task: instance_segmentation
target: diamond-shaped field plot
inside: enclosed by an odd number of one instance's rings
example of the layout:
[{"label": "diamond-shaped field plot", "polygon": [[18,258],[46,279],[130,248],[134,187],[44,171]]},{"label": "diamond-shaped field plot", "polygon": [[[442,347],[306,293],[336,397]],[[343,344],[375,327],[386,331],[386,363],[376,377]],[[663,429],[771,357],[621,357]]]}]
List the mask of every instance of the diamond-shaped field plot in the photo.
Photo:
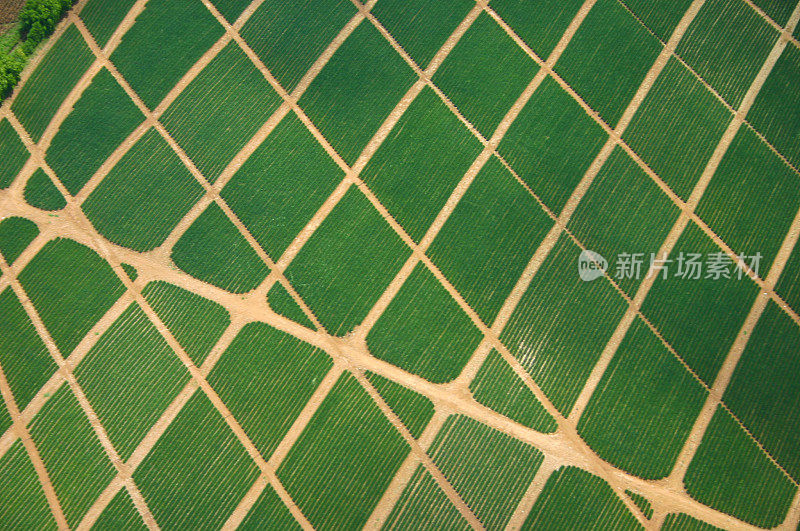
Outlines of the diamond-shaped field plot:
[{"label": "diamond-shaped field plot", "polygon": [[35,142],[39,140],[64,99],[92,63],[93,56],[76,26],[69,26],[43,58],[33,73],[21,89],[12,104],[11,109]]},{"label": "diamond-shaped field plot", "polygon": [[451,34],[466,16],[474,4],[468,0],[457,0],[445,3],[434,0],[410,0],[412,1],[378,3],[373,7],[372,12],[400,45],[423,70]]},{"label": "diamond-shaped field plot", "polygon": [[782,523],[798,488],[778,468],[738,424],[728,411],[719,406],[688,469],[684,481],[686,490],[695,499],[712,508],[726,513],[759,527],[770,528]]},{"label": "diamond-shaped field plot", "polygon": [[667,64],[635,115],[632,122],[623,135],[624,140],[661,179],[683,200],[688,199],[731,119],[732,115],[718,99],[684,66],[673,58]]},{"label": "diamond-shaped field plot", "polygon": [[76,195],[108,157],[144,119],[143,115],[116,81],[108,70],[102,69],[76,103],[72,111],[60,127],[47,152],[47,161],[69,192]]},{"label": "diamond-shaped field plot", "polygon": [[142,290],[142,294],[196,366],[200,367],[211,350],[230,323],[230,315],[225,308],[196,294],[162,281],[148,283]]},{"label": "diamond-shaped field plot", "polygon": [[166,111],[161,118],[163,124],[208,181],[213,183],[227,165],[277,108],[282,100],[237,44],[231,41],[201,72]]},{"label": "diamond-shaped field plot", "polygon": [[[608,262],[610,275],[631,298],[648,270],[651,254],[658,251],[679,213],[678,209],[661,190],[621,148],[616,147],[586,193],[567,226],[585,247],[602,255]],[[633,196],[637,201],[630,201]]]},{"label": "diamond-shaped field plot", "polygon": [[435,74],[433,80],[467,119],[474,125],[483,136],[489,138],[508,111],[537,72],[538,67],[487,13],[481,13]]},{"label": "diamond-shaped field plot", "polygon": [[221,415],[202,391],[197,390],[138,468],[134,471],[133,478],[159,525],[164,528],[189,529],[219,529],[240,502],[258,475],[258,469]]},{"label": "diamond-shaped field plot", "polygon": [[662,42],[668,41],[672,33],[691,4],[693,0],[673,0],[669,2],[653,2],[649,0],[626,0],[623,4],[627,7],[640,19],[645,26],[653,31]]},{"label": "diamond-shaped field plot", "polygon": [[800,422],[800,380],[796,377],[800,372],[800,329],[782,309],[770,301],[754,330],[737,365],[733,376],[724,394],[723,401],[742,422],[748,430],[764,447],[792,476],[797,481],[800,477],[800,432],[796,429]]},{"label": "diamond-shaped field plot", "polygon": [[496,158],[492,157],[477,176],[444,225],[429,249],[428,254],[437,266],[485,323],[491,324],[551,225],[551,221],[530,194],[513,177]]},{"label": "diamond-shaped field plot", "polygon": [[299,103],[324,136],[347,163],[352,165],[388,115],[416,79],[413,71],[393,49],[380,33],[371,24],[361,23],[337,50],[300,99]]},{"label": "diamond-shaped field plot", "polygon": [[436,95],[430,87],[425,87],[413,102],[362,172],[360,176],[391,214],[416,242],[420,241],[458,183],[481,151],[480,143]]},{"label": "diamond-shaped field plot", "polygon": [[548,413],[533,393],[500,355],[493,349],[488,355],[469,387],[473,396],[477,401],[523,425],[544,433],[554,432],[557,428],[557,423]]},{"label": "diamond-shaped field plot", "polygon": [[538,497],[524,524],[524,529],[558,529],[562,528],[583,529],[639,529],[641,525],[606,481],[577,467],[561,467],[549,477],[541,493]]},{"label": "diamond-shaped field plot", "polygon": [[543,459],[543,454],[535,448],[468,417],[458,415],[449,417],[431,445],[428,453],[441,471],[482,523],[489,529],[500,529],[506,525],[533,478]]},{"label": "diamond-shaped field plot", "polygon": [[456,378],[472,355],[482,338],[482,334],[425,265],[419,263],[367,336],[367,344],[371,352],[375,356],[435,383],[444,383]]},{"label": "diamond-shaped field plot", "polygon": [[717,169],[697,208],[697,213],[709,226],[735,253],[750,256],[760,253],[762,257],[758,269],[759,276],[765,277],[800,206],[800,181],[797,174],[765,145],[750,128],[741,128]]},{"label": "diamond-shaped field plot", "polygon": [[318,58],[352,17],[357,13],[355,6],[347,0],[297,0],[290,2],[263,2],[241,30],[242,36],[284,88],[291,92]]},{"label": "diamond-shaped field plot", "polygon": [[211,203],[187,230],[176,243],[172,250],[171,258],[177,266],[196,278],[234,293],[243,293],[253,290],[265,279],[269,269],[250,244],[216,203]]},{"label": "diamond-shaped field plot", "polygon": [[746,92],[757,74],[778,37],[778,33],[749,6],[743,0],[712,0],[705,3],[690,26],[677,47],[677,52],[699,76],[706,80],[732,107],[738,108]]},{"label": "diamond-shaped field plot", "polygon": [[748,121],[782,154],[796,167],[800,166],[800,91],[796,90],[800,79],[800,49],[792,45],[787,46],[764,84],[747,116]]},{"label": "diamond-shaped field plot", "polygon": [[83,516],[103,490],[114,477],[114,469],[82,409],[67,384],[63,384],[55,394],[49,398],[42,409],[34,418],[29,427],[32,438],[39,451],[63,510],[68,524],[73,527],[77,527]]},{"label": "diamond-shaped field plot", "polygon": [[321,350],[263,323],[250,323],[244,327],[224,353],[207,379],[258,449],[262,456],[269,457],[281,441],[332,365],[331,359]]},{"label": "diamond-shaped field plot", "polygon": [[729,351],[758,292],[757,286],[746,276],[739,277],[734,270],[734,264],[729,265],[730,278],[707,276],[710,271],[707,263],[713,254],[720,252],[716,245],[693,223],[689,223],[666,262],[667,279],[663,278],[663,269],[642,305],[642,312],[654,325],[666,341],[701,379],[710,386]]},{"label": "diamond-shaped field plot", "polygon": [[614,0],[599,0],[591,10],[555,66],[556,72],[612,127],[617,123],[663,47],[620,3]]},{"label": "diamond-shaped field plot", "polygon": [[494,0],[490,6],[539,57],[546,60],[557,44],[584,2],[576,0]]},{"label": "diamond-shaped field plot", "polygon": [[360,529],[366,522],[409,451],[409,447],[366,392],[353,377],[346,372],[339,379],[312,418],[278,469],[277,475],[293,499],[314,527],[321,529]]},{"label": "diamond-shaped field plot", "polygon": [[148,107],[154,109],[190,68],[223,34],[223,29],[202,2],[176,2],[172,0],[155,0],[147,3],[142,13],[136,18],[136,22],[123,38],[110,58]]},{"label": "diamond-shaped field plot", "polygon": [[99,46],[104,47],[110,38],[130,9],[134,5],[136,0],[89,0],[80,11],[79,15],[89,31]]},{"label": "diamond-shaped field plot", "polygon": [[0,486],[0,500],[4,500],[0,507],[0,520],[16,525],[21,529],[56,529],[56,525],[46,499],[34,467],[21,440],[17,440],[0,458],[0,477],[4,478]]},{"label": "diamond-shaped field plot", "polygon": [[0,365],[19,409],[23,410],[40,389],[55,372],[57,367],[46,347],[11,287],[7,287],[0,295],[0,329],[4,331],[0,336]]},{"label": "diamond-shaped field plot", "polygon": [[577,266],[581,250],[569,239],[562,237],[535,275],[501,335],[501,340],[526,369],[559,411],[566,416],[571,410],[593,368],[623,315],[626,307],[625,301],[607,280],[599,278],[587,283],[579,277]]},{"label": "diamond-shaped field plot", "polygon": [[582,107],[551,78],[547,77],[536,90],[511,126],[498,147],[498,151],[521,178],[553,213],[558,215],[606,140],[607,136],[600,126],[585,113]]},{"label": "diamond-shaped field plot", "polygon": [[22,168],[29,156],[27,149],[8,120],[4,118],[0,122],[0,160],[3,160],[3,164],[0,168],[0,189],[8,187]]},{"label": "diamond-shaped field plot", "polygon": [[286,276],[329,333],[341,336],[346,334],[362,321],[411,252],[408,248],[362,194],[356,188],[350,188],[333,210],[326,218],[287,268]]},{"label": "diamond-shaped field plot", "polygon": [[72,240],[59,238],[47,243],[19,275],[19,280],[33,303],[50,335],[63,356],[67,357],[91,328],[124,292],[124,287],[109,265],[92,250]]},{"label": "diamond-shaped field plot", "polygon": [[128,459],[138,444],[189,379],[189,374],[177,356],[137,304],[133,303],[103,335],[92,348],[74,372],[81,386],[107,432],[110,440],[124,461]]},{"label": "diamond-shaped field plot", "polygon": [[640,319],[636,319],[626,335],[598,385],[578,423],[578,433],[603,459],[639,477],[657,479],[667,476],[671,471],[705,401],[707,393],[703,387]]},{"label": "diamond-shaped field plot", "polygon": [[94,227],[104,236],[115,243],[139,251],[148,251],[160,245],[191,207],[202,195],[202,188],[167,143],[154,129],[149,129],[100,183],[82,205],[82,209]]},{"label": "diamond-shaped field plot", "polygon": [[276,261],[333,191],[345,175],[294,113],[289,113],[278,125],[233,176],[223,189],[221,195],[265,251]]}]

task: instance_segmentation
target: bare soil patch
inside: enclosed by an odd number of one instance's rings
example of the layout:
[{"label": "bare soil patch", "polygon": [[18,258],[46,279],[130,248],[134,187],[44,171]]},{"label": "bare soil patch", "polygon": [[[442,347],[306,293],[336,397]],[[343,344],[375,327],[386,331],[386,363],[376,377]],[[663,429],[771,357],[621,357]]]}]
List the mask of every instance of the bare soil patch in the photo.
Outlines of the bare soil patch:
[{"label": "bare soil patch", "polygon": [[10,24],[17,21],[19,13],[25,4],[25,0],[0,0],[0,34],[2,34],[6,28],[2,25]]}]

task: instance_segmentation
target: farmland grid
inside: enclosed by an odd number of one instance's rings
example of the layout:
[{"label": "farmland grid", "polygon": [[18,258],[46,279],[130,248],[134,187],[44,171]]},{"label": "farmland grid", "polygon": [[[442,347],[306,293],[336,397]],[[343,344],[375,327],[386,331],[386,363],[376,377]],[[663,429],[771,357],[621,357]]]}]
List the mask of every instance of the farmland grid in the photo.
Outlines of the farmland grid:
[{"label": "farmland grid", "polygon": [[[282,256],[282,259],[277,261],[277,269],[273,264],[269,264],[272,270],[273,271],[265,282],[264,288],[258,288],[262,292],[267,291],[269,286],[276,281],[280,281],[290,292],[296,300],[304,309],[309,316],[316,321],[316,319],[307,306],[300,299],[298,294],[294,291],[292,287],[281,273],[274,272],[277,270],[279,271],[285,268],[290,260],[284,260]],[[31,251],[26,251],[21,259],[21,265],[10,268],[4,267],[4,273],[2,281],[4,288],[8,283],[13,287],[19,285],[15,278],[15,272],[21,270],[24,265],[24,261],[26,258],[29,259],[35,254],[35,250]],[[144,280],[141,280],[136,283],[131,283],[130,281],[126,281],[124,273],[120,273],[119,268],[119,264],[124,260],[116,260],[114,261],[108,260],[115,265],[115,270],[120,278],[125,282],[128,289],[128,294],[138,293],[138,290],[144,285]],[[770,275],[763,281],[761,281],[761,285],[767,288],[768,292],[775,300],[780,302],[782,307],[786,307],[782,300],[775,294],[773,289],[777,276],[772,274],[772,272],[779,263],[777,260],[776,263],[770,271]],[[91,37],[88,33],[85,28],[77,17],[73,17],[70,21],[78,26],[84,36],[92,49],[93,52],[98,56],[98,61],[102,64],[106,65],[110,65],[110,63],[106,63],[107,59],[99,59],[101,56],[98,52],[97,45],[92,46]],[[366,190],[368,191],[368,188],[362,182],[358,182],[357,177],[358,172],[355,168],[358,163],[352,168],[347,168],[346,170],[350,179],[351,183],[356,184],[359,189]],[[422,243],[420,246],[412,247],[414,253],[423,256],[418,256],[418,258],[424,260],[427,266],[432,269],[437,277],[443,278],[442,273],[436,269],[434,265],[428,261],[424,259],[424,251],[420,251],[418,247],[422,247]],[[13,116],[10,110],[10,107],[6,107],[5,112],[6,115],[18,131],[22,131],[22,125]],[[102,241],[102,237],[98,234],[93,234],[92,238],[95,240],[94,248],[101,248],[107,245],[110,249],[113,248],[113,244],[98,243]],[[148,313],[153,314],[149,316],[155,323],[159,329],[163,334],[166,328],[151,309]],[[788,258],[789,251],[791,251],[794,242],[792,242],[790,238],[787,238],[785,246],[784,244],[784,249],[787,249],[786,252],[782,253],[783,262],[785,265],[785,259]],[[365,17],[372,23],[377,25],[377,20],[364,9],[358,5],[360,14]],[[336,153],[331,146],[322,138],[322,134],[317,131],[312,131],[318,138],[318,140],[322,139],[323,145],[327,151]],[[52,170],[48,168],[44,162],[42,154],[38,156],[42,159],[41,162],[46,171],[53,179],[57,186],[59,185],[58,180]],[[525,372],[524,377],[526,375],[525,382],[533,387],[535,393],[545,399],[544,403],[546,404],[546,399],[539,389],[536,389],[532,381]],[[291,109],[300,114],[298,105],[297,107],[296,100],[300,98],[294,98],[295,100],[294,104],[289,104],[284,112],[285,113]],[[75,224],[78,228],[82,224],[86,225],[85,231],[89,234],[92,234],[88,225],[84,220],[77,219]],[[215,191],[207,188],[206,193],[208,195],[213,195],[213,200],[221,204],[221,199],[219,199],[218,195],[214,194]],[[238,35],[234,30],[234,35],[230,37],[229,33],[226,33],[230,38],[237,41],[241,46],[244,41]],[[487,140],[481,137],[480,139],[485,146],[489,146],[496,145],[497,141],[493,142],[492,139]],[[144,307],[147,303],[142,299],[141,300],[141,295],[132,295],[138,303]],[[173,337],[170,342],[173,349],[177,349],[176,352],[177,354],[180,347],[176,342]],[[401,229],[397,223],[392,220],[391,219],[390,223],[395,230],[399,232],[403,230]],[[493,18],[499,18],[494,12],[482,5],[481,8],[490,13]],[[494,149],[490,147],[488,150],[488,154],[484,157],[488,159],[490,156],[495,155]],[[464,305],[468,307],[468,304],[460,297],[455,297],[459,304]],[[24,421],[17,419],[17,424],[14,425],[19,429],[20,427],[24,428]],[[385,209],[377,208],[384,217],[388,217],[388,212],[385,211]],[[261,65],[255,64],[262,72],[266,71],[266,67],[262,63]],[[309,118],[300,116],[307,125],[312,124]],[[218,346],[215,350],[220,356],[224,348]],[[41,245],[48,240],[45,238],[41,238],[36,244]],[[269,258],[262,250],[260,254],[264,254],[262,258],[269,263]],[[29,148],[34,152],[34,148],[32,147],[32,143],[29,138],[27,142]],[[340,166],[344,166],[346,168],[347,166],[341,159],[337,160]],[[76,217],[80,215],[80,211],[76,208],[74,208],[74,214]],[[253,240],[248,242],[254,247],[258,247],[258,244]],[[553,75],[555,77],[554,73],[543,70],[540,72],[545,72],[543,77],[549,74]],[[472,132],[477,136],[481,135],[474,128],[470,128]],[[505,352],[506,358],[514,359],[512,355],[506,351]],[[261,133],[262,139],[268,135],[270,131],[264,131],[264,133]],[[430,85],[436,90],[436,88],[433,83],[426,79],[425,82]],[[473,312],[469,312],[470,316],[474,320],[478,319]],[[123,85],[130,94],[134,91],[128,86]],[[446,286],[451,293],[455,291],[455,288],[451,286]],[[377,202],[377,198],[373,196],[369,198],[373,203]],[[252,60],[255,55],[251,50],[248,55]],[[724,249],[729,255],[733,255],[733,251],[729,249]],[[406,235],[402,239],[407,242],[411,241],[409,237]],[[268,314],[260,316],[263,318],[267,316],[272,319],[273,314]],[[797,322],[797,318],[796,314],[792,315],[790,312],[790,316]],[[366,335],[366,330],[359,329],[359,333]],[[66,193],[62,186],[58,186],[62,189],[61,191],[66,195],[64,196],[70,197]],[[796,24],[797,20],[796,21],[797,17],[793,16],[791,21]],[[71,205],[75,205],[80,203],[72,199]],[[525,370],[520,366],[516,367],[518,372]],[[121,75],[117,72],[113,72],[115,76],[119,76],[118,79],[121,79]],[[328,205],[328,211],[332,210],[333,205],[329,203]],[[796,227],[797,223],[793,223],[793,230],[796,234]],[[103,178],[101,177],[94,180],[96,185],[99,181]],[[466,122],[466,119],[458,113],[460,119]],[[136,4],[140,7],[144,5],[144,2],[140,2]],[[227,335],[227,337],[232,338],[234,334],[232,332]],[[579,99],[576,93],[570,92],[570,94]],[[260,484],[264,485],[266,484],[263,480],[263,478],[260,479]],[[251,13],[256,9],[251,6],[249,13]],[[366,161],[362,161],[361,168],[366,165]],[[19,190],[21,185],[15,182],[15,185]],[[247,230],[242,227],[240,222],[236,225],[242,228],[242,230]],[[321,329],[319,322],[315,322],[315,325]],[[616,140],[620,145],[624,145],[621,140]],[[227,172],[231,175],[236,171],[234,170]],[[218,19],[220,18],[219,13],[215,13],[215,15]],[[225,28],[230,33],[231,29],[229,26]],[[397,48],[399,46],[396,42],[392,44]],[[234,215],[232,211],[230,213],[226,212],[229,216]],[[273,120],[273,125],[280,120],[275,119],[277,120]],[[789,28],[787,31],[789,34],[793,28]],[[165,135],[167,131],[158,131]],[[317,225],[322,221],[321,219],[317,220]],[[492,343],[498,342],[499,344],[499,340],[495,339]],[[403,58],[409,61],[408,55]],[[80,95],[76,94],[74,98],[75,100]],[[389,34],[383,30],[384,36]],[[54,134],[56,128],[50,130]],[[548,213],[550,217],[554,217],[549,211]],[[386,406],[384,402],[382,405],[385,410]],[[419,74],[421,71],[418,66],[417,69]],[[561,225],[567,225],[563,220]],[[529,275],[532,276],[535,274],[535,268],[532,274]],[[210,9],[214,11],[213,7],[209,5]],[[529,54],[532,53],[530,50],[526,50]],[[199,378],[201,378],[204,376],[200,373]],[[188,159],[184,153],[183,158]],[[608,278],[608,280],[614,283],[612,279]],[[483,325],[482,329],[488,328],[484,325]],[[47,339],[45,336],[45,343],[48,343]],[[622,499],[627,500],[624,496],[621,496]],[[432,236],[431,238],[427,238],[428,241],[432,240]],[[254,145],[256,145],[260,142],[254,142]],[[44,328],[40,324],[40,326],[36,328]],[[8,441],[8,440],[4,435],[4,440]],[[475,367],[476,362],[471,366]],[[454,106],[450,109],[454,111]],[[192,172],[196,174],[196,169]],[[188,222],[184,227],[188,227]],[[572,238],[578,243],[576,238]],[[46,336],[46,335],[46,331],[42,334]],[[103,55],[109,55],[107,52]],[[564,83],[563,80],[560,80],[561,83]],[[285,91],[284,94],[280,94],[285,97]],[[495,331],[493,332],[496,334],[499,332]],[[444,95],[440,93],[440,97]],[[343,192],[339,197],[343,196]],[[515,291],[520,292],[516,288]],[[286,325],[289,323],[284,323],[282,324]],[[487,332],[491,332],[491,330],[487,330]],[[483,341],[487,341],[486,337]],[[487,347],[483,347],[484,351]],[[203,372],[202,368],[199,372]],[[252,240],[252,237],[247,239]],[[24,299],[24,296],[19,298]],[[84,196],[89,194],[87,192]],[[539,199],[539,203],[542,204],[540,200]],[[608,480],[609,478],[604,475]],[[700,1],[699,4],[703,4]],[[542,62],[540,60],[536,62]],[[552,61],[553,64],[556,61]],[[559,81],[558,77],[556,81]],[[523,105],[519,105],[520,108]],[[742,116],[742,120],[745,118]],[[190,160],[188,164],[191,164]],[[682,206],[682,212],[684,209]],[[312,234],[306,234],[309,236]],[[715,240],[715,244],[716,242],[719,240]],[[524,292],[524,289],[520,290]],[[294,328],[292,325],[290,328]],[[52,344],[52,341],[48,342]],[[489,346],[491,343],[487,343]],[[374,395],[373,398],[377,398]],[[549,59],[547,62],[550,63]],[[530,91],[532,94],[533,90]],[[19,182],[23,182],[21,181],[18,179]],[[521,39],[516,39],[519,41]],[[530,95],[528,93],[528,98]],[[552,67],[552,64],[549,65]],[[41,149],[41,146],[38,147]],[[630,305],[633,307],[633,304]],[[36,319],[33,320],[36,322]],[[114,319],[109,320],[113,321]],[[239,24],[235,24],[235,26]],[[680,204],[677,206],[681,206]],[[166,333],[168,334],[168,330]],[[530,190],[527,191],[531,192]],[[373,391],[374,394],[374,388]]]}]

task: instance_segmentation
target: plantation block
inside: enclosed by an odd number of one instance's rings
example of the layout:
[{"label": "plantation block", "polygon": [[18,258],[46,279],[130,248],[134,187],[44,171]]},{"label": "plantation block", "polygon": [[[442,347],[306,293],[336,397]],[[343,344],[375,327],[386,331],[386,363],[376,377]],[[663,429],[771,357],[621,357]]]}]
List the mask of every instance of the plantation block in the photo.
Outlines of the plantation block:
[{"label": "plantation block", "polygon": [[356,188],[350,188],[344,196],[300,251],[285,271],[286,276],[328,332],[338,336],[345,335],[361,322],[409,255],[410,251],[362,194]]},{"label": "plantation block", "polygon": [[457,377],[482,339],[482,334],[425,265],[419,263],[383,313],[367,336],[367,344],[373,356],[386,361],[435,383],[445,383]]},{"label": "plantation block", "polygon": [[552,223],[532,197],[495,158],[490,158],[468,189],[427,251],[431,259],[486,324],[491,324]]},{"label": "plantation block", "polygon": [[299,104],[345,162],[352,165],[388,115],[416,79],[413,71],[393,49],[380,33],[370,24],[362,22],[337,50],[300,99]]},{"label": "plantation block", "polygon": [[478,141],[429,87],[425,87],[408,108],[392,131],[359,175],[390,213],[415,241],[420,242],[456,186],[480,152],[482,147]]},{"label": "plantation block", "polygon": [[778,33],[749,6],[741,0],[712,0],[704,4],[678,45],[676,52],[699,76],[705,80],[734,108],[738,108],[745,94],[778,38]]},{"label": "plantation block", "polygon": [[104,236],[116,244],[141,252],[151,250],[161,244],[177,224],[202,195],[202,188],[163,138],[154,129],[150,129],[124,156],[83,203],[82,209],[95,228]]},{"label": "plantation block", "polygon": [[600,0],[593,7],[556,64],[555,69],[564,79],[611,127],[615,126],[661,51],[662,44],[651,34],[616,0]]},{"label": "plantation block", "polygon": [[461,112],[477,129],[484,137],[489,138],[538,70],[537,64],[527,56],[488,14],[481,13],[434,75],[433,80]]}]

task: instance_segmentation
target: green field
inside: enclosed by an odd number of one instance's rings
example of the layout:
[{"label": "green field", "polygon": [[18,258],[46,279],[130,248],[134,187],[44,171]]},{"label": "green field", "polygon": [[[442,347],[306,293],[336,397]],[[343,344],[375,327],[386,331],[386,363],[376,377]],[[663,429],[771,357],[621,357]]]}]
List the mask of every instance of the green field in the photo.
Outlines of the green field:
[{"label": "green field", "polygon": [[48,150],[47,160],[69,192],[74,195],[80,191],[89,179],[114,150],[142,121],[144,117],[107,69],[103,69],[93,80],[60,128]]},{"label": "green field", "polygon": [[481,337],[480,332],[424,264],[417,264],[397,295],[367,336],[367,344],[373,355],[435,383],[442,383],[450,381],[457,377],[479,344]]},{"label": "green field", "polygon": [[[270,455],[281,441],[322,379],[331,367],[330,360],[322,351],[261,323],[254,323],[245,327],[231,344],[209,376],[209,382],[239,421],[255,445],[263,455]],[[281,383],[296,378],[297,384],[289,388],[281,388]],[[243,378],[242,367],[250,367],[248,378]]]},{"label": "green field", "polygon": [[657,480],[669,474],[706,398],[706,391],[658,340],[642,321],[637,320],[627,334],[578,423],[578,432],[596,452],[606,460],[640,477]]},{"label": "green field", "polygon": [[24,192],[24,200],[30,205],[37,208],[48,211],[55,211],[63,209],[67,203],[65,198],[58,189],[50,178],[43,169],[39,168],[31,175],[26,184]]},{"label": "green field", "polygon": [[0,170],[0,188],[7,188],[11,183],[28,159],[29,155],[25,146],[13,127],[6,118],[0,121],[0,155],[4,162]]},{"label": "green field", "polygon": [[274,260],[278,260],[289,245],[333,191],[343,176],[342,172],[296,116],[290,114],[281,121],[276,128],[233,176],[222,190],[221,195],[264,250]]},{"label": "green field", "polygon": [[234,293],[243,293],[255,289],[266,277],[269,269],[233,223],[216,203],[211,203],[182,236],[173,248],[171,258],[177,266],[193,276]]},{"label": "green field", "polygon": [[[138,251],[147,251],[159,245],[202,194],[202,189],[161,136],[153,129],[149,129],[123,157],[106,178],[102,180],[82,205],[83,211],[98,231],[111,241]],[[149,197],[149,202],[140,201],[143,196]]]},{"label": "green field", "polygon": [[624,111],[661,49],[660,43],[618,2],[613,0],[600,0],[592,9],[570,45],[556,64],[555,69],[592,109],[599,113],[602,119],[612,127],[616,126]]},{"label": "green field", "polygon": [[523,529],[566,529],[578,527],[586,528],[641,529],[641,527],[606,482],[599,477],[574,467],[562,467],[551,475],[524,524]]},{"label": "green field", "polygon": [[88,353],[74,373],[108,433],[109,438],[124,460],[128,459],[147,432],[167,407],[173,398],[188,381],[189,374],[139,306],[133,303],[105,333]]},{"label": "green field", "polygon": [[453,103],[486,139],[490,138],[504,116],[539,68],[486,13],[482,13],[435,74],[433,80]]},{"label": "green field", "polygon": [[[25,0],[18,19],[0,29],[0,137],[0,529],[459,529],[800,529],[800,4],[793,0],[84,0]],[[653,277],[645,277],[658,250],[669,251]],[[740,257],[757,275],[750,279],[737,264]]]},{"label": "green field", "polygon": [[798,488],[761,452],[727,411],[718,408],[685,478],[685,487],[691,496],[701,502],[757,526],[768,528],[780,524]]},{"label": "green field", "polygon": [[11,217],[0,222],[0,254],[9,265],[12,265],[19,256],[31,242],[40,232],[36,224],[28,219],[21,217]]},{"label": "green field", "polygon": [[777,35],[771,27],[743,2],[736,0],[715,0],[705,3],[697,17],[677,48],[678,55],[716,90],[731,106],[738,107],[742,100],[749,86],[765,59]]},{"label": "green field", "polygon": [[61,353],[66,357],[123,292],[123,286],[109,265],[91,249],[69,239],[58,239],[49,241],[20,274],[19,280]]},{"label": "green field", "polygon": [[428,253],[433,262],[450,281],[485,323],[491,324],[528,261],[552,224],[532,197],[495,158],[491,158],[478,175],[431,245]]},{"label": "green field", "polygon": [[61,103],[92,62],[93,56],[76,27],[70,27],[42,59],[41,64],[32,75],[31,83],[25,85],[19,92],[11,107],[34,141],[38,141],[41,137],[50,121],[56,113]]},{"label": "green field", "polygon": [[[530,284],[501,336],[501,340],[526,369],[562,414],[568,415],[600,354],[624,312],[624,301],[614,290],[610,283],[603,280],[587,283],[580,280],[575,273],[574,264],[580,252],[573,242],[562,237]],[[563,295],[557,298],[551,296],[556,290]]]},{"label": "green field", "polygon": [[201,174],[209,181],[213,183],[228,163],[277,108],[281,100],[272,90],[269,84],[244,53],[234,42],[227,45],[193,81],[167,110],[161,118],[166,128],[194,162]]},{"label": "green field", "polygon": [[409,447],[351,375],[342,375],[319,408],[277,472],[279,478],[312,524],[319,529],[334,529],[359,527],[364,524],[397,469],[409,451]]},{"label": "green field", "polygon": [[502,528],[507,522],[542,461],[543,455],[538,450],[467,417],[451,416],[445,423],[429,450],[432,459],[475,514],[488,528]]},{"label": "green field", "polygon": [[[143,12],[138,16],[134,25],[124,36],[121,43],[110,58],[148,108],[154,109],[193,64],[223,33],[223,29],[204,6],[196,2],[177,3],[166,0],[156,0],[147,3]],[[173,21],[168,27],[164,26],[163,20]]]}]

